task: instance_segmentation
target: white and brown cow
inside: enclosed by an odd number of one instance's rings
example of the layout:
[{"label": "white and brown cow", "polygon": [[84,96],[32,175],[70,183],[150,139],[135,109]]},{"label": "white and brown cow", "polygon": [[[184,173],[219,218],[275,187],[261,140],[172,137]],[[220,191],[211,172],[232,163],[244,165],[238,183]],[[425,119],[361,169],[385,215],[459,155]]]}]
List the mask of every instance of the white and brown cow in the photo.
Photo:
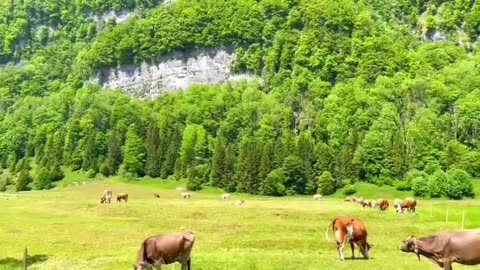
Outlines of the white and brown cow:
[{"label": "white and brown cow", "polygon": [[400,213],[401,211],[401,206],[402,200],[398,198],[395,198],[393,202],[393,204],[395,208],[396,212]]},{"label": "white and brown cow", "polygon": [[191,270],[191,261],[190,254],[194,244],[195,238],[194,234],[191,232],[181,232],[179,233],[175,233],[151,236],[145,239],[142,243],[137,257],[136,264],[132,265],[134,270],[147,270],[149,265],[159,269],[162,264],[171,264],[179,261],[182,270]]},{"label": "white and brown cow", "polygon": [[112,191],[110,190],[104,190],[102,196],[100,200],[100,203],[111,203],[112,193]]},{"label": "white and brown cow", "polygon": [[453,270],[452,263],[457,263],[465,265],[476,265],[480,264],[480,229],[474,229],[472,230],[468,230],[446,231],[437,233],[429,236],[415,238],[417,237],[412,236],[404,240],[400,248],[401,251],[416,254],[419,260],[421,255],[427,258],[445,270]]},{"label": "white and brown cow", "polygon": [[[362,254],[365,259],[369,259],[369,251],[372,246],[367,242],[367,231],[366,227],[362,221],[356,218],[352,217],[337,217],[332,221],[331,226],[334,233],[340,260],[345,260],[344,251],[345,244],[350,244],[352,252],[352,258],[354,258],[354,244],[357,244]],[[329,241],[328,232],[329,226],[326,231],[326,235],[327,241]]]},{"label": "white and brown cow", "polygon": [[315,194],[314,196],[313,194],[313,200],[322,200],[323,198],[323,196],[319,194]]},{"label": "white and brown cow", "polygon": [[406,199],[402,201],[398,210],[401,213],[403,213],[404,209],[406,209],[411,213],[415,213],[416,205],[417,203],[415,198],[411,197],[407,197]]},{"label": "white and brown cow", "polygon": [[220,196],[222,200],[226,200],[230,199],[230,194],[226,193],[224,194],[223,194]]},{"label": "white and brown cow", "polygon": [[245,205],[246,200],[245,199],[241,199],[236,201],[235,200],[234,205],[239,206],[243,205],[244,203]]}]

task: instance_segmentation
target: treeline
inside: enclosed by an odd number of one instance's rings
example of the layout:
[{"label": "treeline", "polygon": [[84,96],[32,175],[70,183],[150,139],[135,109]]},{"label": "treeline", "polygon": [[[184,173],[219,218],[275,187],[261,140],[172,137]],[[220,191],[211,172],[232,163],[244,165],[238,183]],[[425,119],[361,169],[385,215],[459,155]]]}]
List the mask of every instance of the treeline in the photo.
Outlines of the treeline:
[{"label": "treeline", "polygon": [[[18,190],[50,188],[53,182],[62,179],[64,169],[83,170],[90,178],[100,173],[106,176],[121,174],[127,177],[151,177],[187,179],[189,188],[196,190],[208,185],[222,188],[226,190],[278,196],[292,194],[332,193],[341,188],[347,193],[353,192],[351,184],[356,181],[366,181],[380,185],[396,185],[398,189],[412,189],[417,196],[473,197],[469,178],[480,176],[480,68],[480,59],[472,42],[478,33],[475,22],[478,5],[475,1],[388,1],[319,1],[314,0],[210,1],[180,1],[159,7],[118,25],[113,23],[93,38],[93,42],[64,39],[49,42],[35,50],[23,66],[8,65],[0,70],[0,166],[4,169],[2,185],[15,184]],[[229,44],[236,46],[236,58],[231,68],[237,72],[252,71],[259,75],[261,81],[240,81],[214,86],[192,86],[188,91],[168,94],[150,102],[128,97],[116,91],[105,91],[94,85],[82,83],[104,68],[123,64],[154,60],[156,56],[178,49]],[[429,15],[435,17],[433,30],[442,31],[451,42],[423,42],[414,32],[425,28],[420,16]],[[445,26],[445,19],[455,16],[452,30]],[[456,44],[460,32],[468,34],[461,45]],[[452,7],[455,13],[444,13]]]}]

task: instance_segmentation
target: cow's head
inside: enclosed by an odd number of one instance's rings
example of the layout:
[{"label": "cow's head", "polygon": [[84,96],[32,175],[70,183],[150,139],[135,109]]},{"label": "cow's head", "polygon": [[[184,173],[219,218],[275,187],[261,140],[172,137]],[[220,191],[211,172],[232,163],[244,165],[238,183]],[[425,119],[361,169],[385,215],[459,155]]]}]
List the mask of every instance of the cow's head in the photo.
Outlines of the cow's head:
[{"label": "cow's head", "polygon": [[420,256],[419,254],[417,242],[416,238],[413,235],[402,241],[402,245],[400,246],[400,250],[403,252],[411,253],[415,253],[420,261]]},{"label": "cow's head", "polygon": [[146,270],[147,268],[147,264],[144,262],[142,262],[137,265],[133,264],[133,269],[136,270]]}]

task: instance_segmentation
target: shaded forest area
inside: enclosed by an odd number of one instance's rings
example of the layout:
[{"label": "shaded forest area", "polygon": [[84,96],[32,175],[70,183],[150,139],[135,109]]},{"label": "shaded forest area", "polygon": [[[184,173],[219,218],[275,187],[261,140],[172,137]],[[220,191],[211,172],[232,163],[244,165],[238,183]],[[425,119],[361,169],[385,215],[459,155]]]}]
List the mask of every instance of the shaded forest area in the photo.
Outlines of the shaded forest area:
[{"label": "shaded forest area", "polygon": [[[134,178],[146,176],[165,178],[188,179],[189,188],[196,190],[208,185],[235,191],[278,196],[294,194],[332,193],[342,188],[346,194],[354,192],[352,182],[364,181],[413,191],[418,196],[460,198],[474,196],[469,178],[480,176],[480,58],[477,54],[480,30],[480,1],[393,0],[389,1],[278,0],[178,1],[165,5],[158,0],[105,1],[77,0],[72,4],[68,1],[9,0],[0,4],[0,62],[0,143],[1,189],[13,184],[20,190],[49,188],[64,177],[64,169],[83,170],[89,178],[99,173],[108,176],[119,174]],[[250,72],[259,75],[256,80],[230,82],[222,85],[193,85],[186,91],[166,94],[154,100],[139,100],[115,91],[104,91],[97,85],[84,83],[103,69],[119,65],[152,61],[161,54],[198,47],[214,47],[224,45],[235,45],[236,58],[231,69],[237,73]],[[114,19],[94,20],[109,11],[133,13],[125,22],[117,23]]]}]

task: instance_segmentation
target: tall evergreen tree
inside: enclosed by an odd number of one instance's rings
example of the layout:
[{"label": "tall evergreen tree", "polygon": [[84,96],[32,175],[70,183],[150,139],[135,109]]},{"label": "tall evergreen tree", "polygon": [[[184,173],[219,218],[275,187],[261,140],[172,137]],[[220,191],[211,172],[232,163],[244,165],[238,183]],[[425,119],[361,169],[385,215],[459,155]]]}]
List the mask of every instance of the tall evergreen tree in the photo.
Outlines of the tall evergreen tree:
[{"label": "tall evergreen tree", "polygon": [[135,124],[131,124],[128,129],[126,136],[125,144],[123,150],[123,155],[122,172],[128,174],[136,176],[144,176],[145,153],[144,143],[141,137],[136,133],[136,129],[137,129]]},{"label": "tall evergreen tree", "polygon": [[161,162],[160,152],[158,148],[159,148],[160,139],[159,135],[159,129],[155,119],[151,118],[150,121],[147,133],[146,150],[146,166],[145,173],[152,177],[156,177],[160,176]]}]

